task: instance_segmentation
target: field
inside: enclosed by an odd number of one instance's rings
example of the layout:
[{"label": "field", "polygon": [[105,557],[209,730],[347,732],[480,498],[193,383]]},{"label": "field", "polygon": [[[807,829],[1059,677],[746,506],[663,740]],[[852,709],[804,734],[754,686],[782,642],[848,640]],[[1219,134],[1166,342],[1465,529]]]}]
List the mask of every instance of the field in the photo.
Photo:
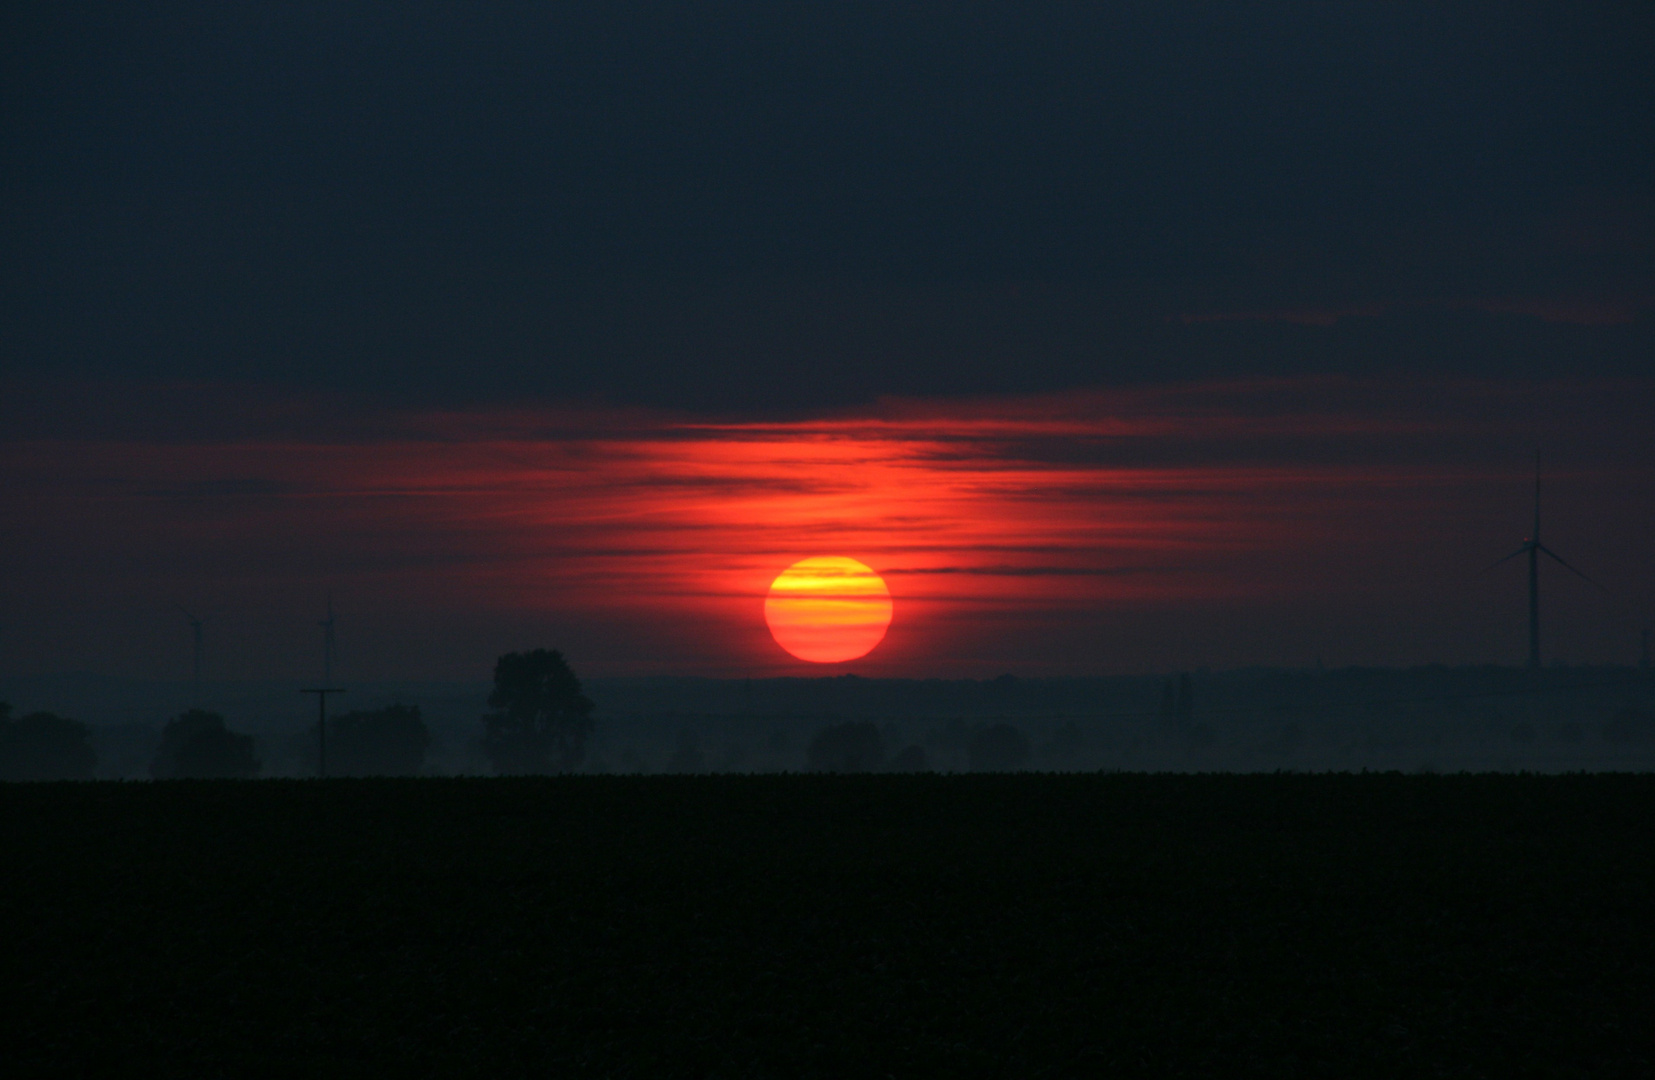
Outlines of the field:
[{"label": "field", "polygon": [[1433,1075],[1474,1077],[1655,1075],[1655,776],[1021,775],[755,776],[50,784],[0,786],[0,911],[8,947],[0,951],[0,1033],[7,1058],[31,1071],[239,1072],[270,1066],[301,1075],[375,1075],[393,1070],[462,1075],[753,1076]]}]

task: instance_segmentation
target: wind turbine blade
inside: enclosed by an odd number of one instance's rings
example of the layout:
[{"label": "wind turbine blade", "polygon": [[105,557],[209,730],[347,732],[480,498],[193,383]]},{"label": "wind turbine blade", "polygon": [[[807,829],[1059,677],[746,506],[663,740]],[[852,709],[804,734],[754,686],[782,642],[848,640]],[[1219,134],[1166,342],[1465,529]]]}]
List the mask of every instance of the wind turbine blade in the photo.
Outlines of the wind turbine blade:
[{"label": "wind turbine blade", "polygon": [[1608,589],[1571,565],[1544,545],[1536,545],[1537,549],[1551,558],[1563,567],[1607,594]]},{"label": "wind turbine blade", "polygon": [[1522,547],[1484,568],[1481,572],[1486,573],[1499,566],[1517,557],[1527,553],[1532,545],[1525,543]]}]

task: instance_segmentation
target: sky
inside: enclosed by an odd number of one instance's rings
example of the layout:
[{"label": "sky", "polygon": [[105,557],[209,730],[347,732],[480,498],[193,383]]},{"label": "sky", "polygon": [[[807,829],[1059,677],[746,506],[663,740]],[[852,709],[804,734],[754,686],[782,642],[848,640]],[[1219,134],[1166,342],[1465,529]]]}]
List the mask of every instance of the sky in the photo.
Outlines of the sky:
[{"label": "sky", "polygon": [[[1525,654],[1521,568],[1480,571],[1528,535],[1535,449],[1546,455],[1546,541],[1604,588],[1548,567],[1546,656],[1573,662],[1629,662],[1655,613],[1655,446],[1654,19],[1635,5],[1183,4],[839,4],[37,5],[0,14],[0,589],[0,675],[76,670],[167,678],[188,674],[186,607],[208,618],[209,670],[222,677],[310,677],[328,594],[340,611],[341,668],[354,678],[477,677],[505,650],[557,646],[591,674],[1083,675],[1207,666],[1519,662]],[[880,647],[847,665],[803,665],[776,648],[761,617],[767,583],[792,561],[821,554],[858,558],[887,580],[895,615]]]}]

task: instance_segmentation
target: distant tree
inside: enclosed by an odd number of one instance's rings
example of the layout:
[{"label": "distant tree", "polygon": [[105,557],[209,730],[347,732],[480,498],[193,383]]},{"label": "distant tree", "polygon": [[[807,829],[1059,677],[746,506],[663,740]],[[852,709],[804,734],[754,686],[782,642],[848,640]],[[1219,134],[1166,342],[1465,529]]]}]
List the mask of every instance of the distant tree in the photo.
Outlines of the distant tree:
[{"label": "distant tree", "polygon": [[13,720],[9,703],[0,703],[0,781],[91,779],[98,759],[90,744],[87,725],[51,713],[35,712]]},{"label": "distant tree", "polygon": [[161,742],[149,770],[155,779],[232,779],[251,778],[259,773],[260,763],[254,755],[254,742],[251,736],[229,732],[221,715],[193,708],[170,720],[163,728]]},{"label": "distant tree", "polygon": [[393,705],[379,709],[351,711],[329,721],[328,741],[330,773],[345,776],[414,776],[422,771],[431,736],[417,706]]},{"label": "distant tree", "polygon": [[494,674],[494,688],[487,702],[496,711],[484,716],[484,750],[498,774],[546,773],[556,768],[568,770],[578,766],[584,757],[586,740],[591,732],[593,703],[584,695],[579,681],[559,651],[543,649],[525,653],[509,653],[498,658]]},{"label": "distant tree", "polygon": [[968,749],[968,761],[972,771],[1011,771],[1022,767],[1029,760],[1030,748],[1028,739],[1020,730],[1008,724],[1000,723],[989,726],[976,733]]},{"label": "distant tree", "polygon": [[911,743],[893,756],[886,767],[887,772],[912,773],[929,771],[926,755],[923,747]]},{"label": "distant tree", "polygon": [[883,739],[876,725],[870,722],[848,722],[827,727],[817,733],[807,749],[807,765],[811,771],[849,773],[872,771],[879,768],[884,758]]},{"label": "distant tree", "polygon": [[986,700],[994,702],[1002,702],[1006,698],[1015,694],[1019,687],[1017,678],[1009,673],[1004,673],[981,684],[983,693]]}]

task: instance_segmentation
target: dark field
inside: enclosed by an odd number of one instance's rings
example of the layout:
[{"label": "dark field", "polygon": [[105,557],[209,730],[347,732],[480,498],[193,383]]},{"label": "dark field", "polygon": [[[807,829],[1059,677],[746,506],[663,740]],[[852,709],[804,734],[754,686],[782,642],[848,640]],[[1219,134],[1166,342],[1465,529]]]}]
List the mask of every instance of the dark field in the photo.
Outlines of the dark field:
[{"label": "dark field", "polygon": [[0,785],[3,1057],[30,1070],[241,1072],[256,1065],[332,1076],[408,1071],[477,1075],[746,1076],[1434,1075],[1487,1077],[1650,1075],[1655,1039],[1655,776],[1223,775],[683,777]]}]

